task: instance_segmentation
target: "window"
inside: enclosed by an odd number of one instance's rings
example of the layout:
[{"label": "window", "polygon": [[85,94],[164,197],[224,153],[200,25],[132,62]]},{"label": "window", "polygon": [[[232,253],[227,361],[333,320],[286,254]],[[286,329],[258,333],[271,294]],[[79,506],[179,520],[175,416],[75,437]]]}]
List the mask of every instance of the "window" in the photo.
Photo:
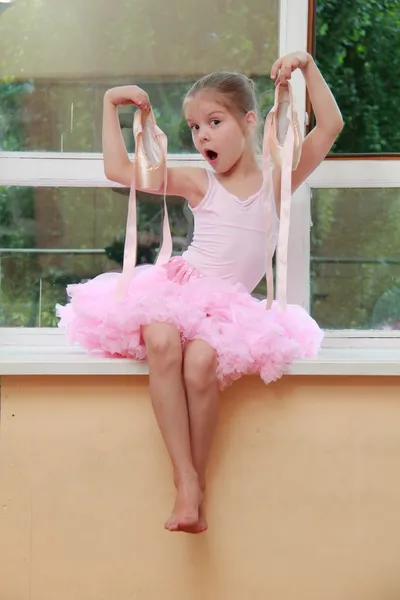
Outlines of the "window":
[{"label": "window", "polygon": [[[171,164],[192,164],[197,160],[181,116],[181,97],[192,81],[204,73],[218,69],[237,69],[255,78],[264,115],[272,103],[273,88],[267,74],[276,56],[307,47],[309,15],[315,10],[315,56],[345,116],[346,127],[332,151],[333,160],[326,160],[293,196],[289,270],[289,301],[306,306],[325,328],[340,329],[354,328],[367,338],[373,328],[379,333],[388,326],[396,337],[396,323],[384,313],[398,283],[396,220],[399,203],[400,171],[397,159],[383,155],[399,152],[398,122],[398,43],[398,8],[396,0],[355,0],[349,15],[347,4],[336,0],[284,0],[214,1],[174,0],[170,3],[118,0],[103,7],[93,0],[68,2],[68,6],[58,0],[0,2],[0,237],[0,293],[10,295],[14,280],[9,274],[11,261],[20,275],[21,300],[26,312],[15,318],[5,295],[0,313],[1,323],[16,326],[54,326],[53,305],[65,292],[63,278],[84,277],[121,266],[104,250],[114,243],[121,248],[126,208],[126,191],[104,179],[101,155],[101,117],[103,92],[110,86],[134,82],[148,89],[160,126],[167,132]],[[173,207],[176,247],[185,240],[186,223],[181,200]],[[305,117],[306,101],[304,81],[299,73],[293,77],[293,88],[301,120]],[[120,110],[121,127],[129,150],[133,150],[131,107]],[[337,289],[345,296],[352,283],[355,298],[340,307]],[[138,202],[138,207],[154,210],[154,222],[160,222],[157,204]],[[380,153],[368,161],[356,154]],[[383,53],[390,50],[390,75]],[[45,239],[42,235],[44,222],[50,224]],[[382,230],[378,235],[371,224],[375,222]],[[141,227],[148,222],[144,211]],[[29,292],[35,284],[40,292]],[[349,160],[343,155],[357,153]],[[65,236],[74,229],[74,238]]]},{"label": "window", "polygon": [[400,189],[354,189],[315,189],[312,194],[311,209],[313,225],[311,233],[311,314],[324,329],[380,329],[387,330],[400,329],[400,247],[397,241],[400,237]]},{"label": "window", "polygon": [[[243,71],[257,80],[265,105],[272,103],[271,82],[266,75],[278,52],[279,0],[218,1],[205,0],[201,3],[191,0],[158,1],[153,2],[117,0],[103,4],[95,0],[70,0],[67,4],[61,0],[16,0],[0,15],[0,56],[2,77],[0,81],[1,149],[8,152],[15,151],[101,152],[101,120],[103,94],[109,87],[137,83],[148,91],[160,125],[167,134],[171,152],[192,152],[191,138],[181,116],[181,102],[189,84],[205,73],[222,69]],[[131,147],[132,111],[129,107],[121,111],[121,124]]]},{"label": "window", "polygon": [[354,0],[348,3],[341,0],[316,0],[315,23],[315,52],[317,61],[339,104],[343,113],[346,126],[333,149],[333,154],[377,154],[400,153],[400,129],[396,125],[400,119],[399,85],[400,75],[400,5],[398,0]]},{"label": "window", "polygon": [[397,41],[400,33],[400,8],[397,0],[356,0],[350,4],[336,0],[314,0],[310,6],[314,19],[314,52],[318,64],[332,90],[344,115],[345,127],[328,158],[309,178],[306,184],[294,197],[293,209],[297,232],[292,235],[292,283],[294,299],[310,309],[311,313],[325,329],[357,330],[366,338],[392,332],[393,338],[398,335],[400,310],[398,233],[400,189],[400,170],[399,166],[400,140],[398,128],[394,126],[399,116],[399,97],[400,53]]},{"label": "window", "polygon": [[[128,191],[123,188],[98,188],[10,187],[0,189],[0,299],[0,326],[46,327],[56,325],[55,303],[66,303],[66,286],[95,276],[102,272],[121,270],[122,266]],[[138,264],[154,262],[161,235],[162,207],[162,197],[139,192],[137,196],[139,230],[138,239]],[[183,208],[183,199],[170,197],[169,214],[175,254],[179,254],[186,247],[190,223]]]},{"label": "window", "polygon": [[[7,3],[7,8],[0,11],[0,187],[0,257],[0,326],[55,326],[54,303],[66,301],[65,285],[106,271],[120,268],[127,206],[127,191],[104,179],[101,157],[101,133],[102,101],[105,90],[112,86],[136,83],[148,91],[159,124],[167,134],[171,162],[176,163],[199,160],[194,153],[189,130],[182,119],[181,106],[183,95],[193,81],[207,72],[224,69],[243,71],[256,81],[262,110],[266,112],[273,102],[273,84],[269,78],[269,67],[278,55],[279,0],[217,1],[174,0],[169,3],[119,0],[101,5],[95,0],[63,2],[59,0],[20,0]],[[139,194],[138,211],[142,242],[139,248],[139,259],[152,261],[158,236],[157,225],[161,222],[159,198]],[[182,199],[169,199],[171,223],[176,253],[182,250],[190,233],[190,226]],[[120,110],[121,128],[129,151],[133,150],[132,128],[133,108],[125,107]]]}]

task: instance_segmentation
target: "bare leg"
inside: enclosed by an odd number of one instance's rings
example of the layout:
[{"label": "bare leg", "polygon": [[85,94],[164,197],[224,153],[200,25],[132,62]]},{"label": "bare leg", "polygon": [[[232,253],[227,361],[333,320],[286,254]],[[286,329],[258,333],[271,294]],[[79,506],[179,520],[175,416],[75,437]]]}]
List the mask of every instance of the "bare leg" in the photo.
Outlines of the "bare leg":
[{"label": "bare leg", "polygon": [[202,500],[202,493],[196,471],[192,460],[188,412],[185,391],[182,376],[182,352],[179,332],[171,325],[160,323],[155,323],[144,328],[143,332],[148,358],[150,374],[150,390],[154,412],[174,469],[174,479],[177,489],[177,497],[171,516],[165,524],[166,528],[172,531],[178,531],[197,524],[199,516],[199,506]]},{"label": "bare leg", "polygon": [[[204,493],[206,485],[206,468],[218,420],[219,408],[219,391],[216,376],[217,358],[214,349],[203,340],[194,340],[186,347],[184,355],[184,377],[189,414],[191,443],[193,463],[198,475],[201,488]],[[193,533],[200,533],[208,528],[203,503],[199,510],[199,523],[184,530]]]}]

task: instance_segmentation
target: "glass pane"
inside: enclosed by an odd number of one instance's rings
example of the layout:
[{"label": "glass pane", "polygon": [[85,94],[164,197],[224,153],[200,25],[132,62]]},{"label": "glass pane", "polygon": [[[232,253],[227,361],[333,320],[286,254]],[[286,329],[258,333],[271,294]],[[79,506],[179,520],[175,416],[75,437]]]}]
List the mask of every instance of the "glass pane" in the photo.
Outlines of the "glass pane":
[{"label": "glass pane", "polygon": [[348,2],[341,0],[316,0],[316,55],[317,61],[336,98],[344,116],[345,127],[333,149],[334,154],[351,153],[400,153],[400,129],[397,124],[400,120],[400,88],[398,84],[400,77],[400,0],[355,0]]},{"label": "glass pane", "polygon": [[400,189],[321,189],[313,191],[312,200],[311,257],[311,312],[322,328],[331,329],[400,329]]},{"label": "glass pane", "polygon": [[[200,2],[193,0],[154,0],[115,0],[110,3],[93,0],[40,0],[14,0],[0,15],[0,149],[7,151],[36,150],[101,152],[101,122],[102,100],[105,90],[112,86],[136,83],[147,90],[161,126],[168,135],[170,152],[192,151],[191,139],[181,117],[181,100],[190,83],[207,72],[224,69],[242,71],[256,80],[263,107],[271,104],[273,85],[268,76],[269,70],[278,53],[279,0],[204,0]],[[131,128],[133,111],[128,108],[121,112],[122,127]]]},{"label": "glass pane", "polygon": [[[128,205],[126,189],[78,188],[14,188],[0,188],[0,326],[55,326],[57,321],[54,310],[55,303],[66,301],[65,289],[68,284],[88,279],[107,271],[120,271],[122,267],[124,236]],[[139,223],[138,264],[154,262],[159,245],[162,219],[162,197],[138,192],[138,219]],[[187,245],[191,224],[188,218],[183,199],[169,197],[169,215],[174,244],[174,253],[180,254]]]}]

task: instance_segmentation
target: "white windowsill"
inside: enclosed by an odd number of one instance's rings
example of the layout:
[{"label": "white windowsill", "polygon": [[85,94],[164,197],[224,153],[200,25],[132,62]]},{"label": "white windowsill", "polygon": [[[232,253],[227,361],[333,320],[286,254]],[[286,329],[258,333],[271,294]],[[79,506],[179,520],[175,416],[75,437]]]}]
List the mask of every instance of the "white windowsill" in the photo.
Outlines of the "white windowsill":
[{"label": "white windowsill", "polygon": [[[55,328],[0,328],[0,375],[148,375],[148,367],[146,361],[136,361],[129,359],[108,358],[88,353],[77,345],[70,345],[67,341],[63,330]],[[365,331],[344,330],[340,331],[326,331],[323,346],[317,358],[295,361],[287,370],[288,375],[359,375],[363,376],[372,375],[385,376],[400,375],[400,339],[397,332],[385,331]]]},{"label": "white windowsill", "polygon": [[[10,346],[0,347],[0,375],[145,375],[149,373],[146,361],[136,361],[128,359],[106,358],[88,354],[82,349],[71,346]],[[400,349],[392,348],[323,348],[317,358],[295,361],[286,372],[290,375],[354,375],[369,376],[373,375],[386,376],[400,375]]]}]

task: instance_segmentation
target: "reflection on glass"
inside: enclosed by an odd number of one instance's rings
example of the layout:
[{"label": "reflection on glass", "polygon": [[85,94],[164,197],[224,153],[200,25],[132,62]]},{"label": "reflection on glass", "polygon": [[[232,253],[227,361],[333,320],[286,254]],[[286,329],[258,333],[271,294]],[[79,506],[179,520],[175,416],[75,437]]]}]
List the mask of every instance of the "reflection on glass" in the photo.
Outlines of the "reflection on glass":
[{"label": "reflection on glass", "polygon": [[313,191],[312,202],[311,255],[311,312],[322,328],[329,329],[400,329],[400,189],[320,189]]},{"label": "reflection on glass", "polygon": [[[77,152],[101,152],[101,123],[102,101],[105,90],[112,86],[136,83],[148,91],[160,125],[168,134],[170,152],[193,151],[187,129],[182,122],[181,111],[182,98],[190,83],[207,72],[224,69],[242,71],[256,79],[260,94],[262,107],[266,109],[272,102],[272,86],[268,75],[270,67],[277,56],[279,0],[229,0],[204,0],[200,3],[193,0],[149,1],[116,0],[102,3],[97,0],[71,0],[66,3],[61,0],[17,0],[0,17],[0,149],[6,151],[31,150]],[[122,111],[121,120],[124,127],[131,128],[132,110],[128,108]]]},{"label": "reflection on glass", "polygon": [[[115,190],[99,188],[0,188],[0,326],[54,326],[56,322],[54,307],[56,302],[66,303],[66,285],[94,277],[103,272],[121,270],[123,257],[124,236],[127,212],[128,190],[120,188]],[[138,192],[138,264],[153,263],[159,246],[162,216],[162,197]],[[169,201],[169,213],[175,253],[181,253],[188,243],[189,230],[187,212],[183,210],[183,199],[171,197]]]}]

